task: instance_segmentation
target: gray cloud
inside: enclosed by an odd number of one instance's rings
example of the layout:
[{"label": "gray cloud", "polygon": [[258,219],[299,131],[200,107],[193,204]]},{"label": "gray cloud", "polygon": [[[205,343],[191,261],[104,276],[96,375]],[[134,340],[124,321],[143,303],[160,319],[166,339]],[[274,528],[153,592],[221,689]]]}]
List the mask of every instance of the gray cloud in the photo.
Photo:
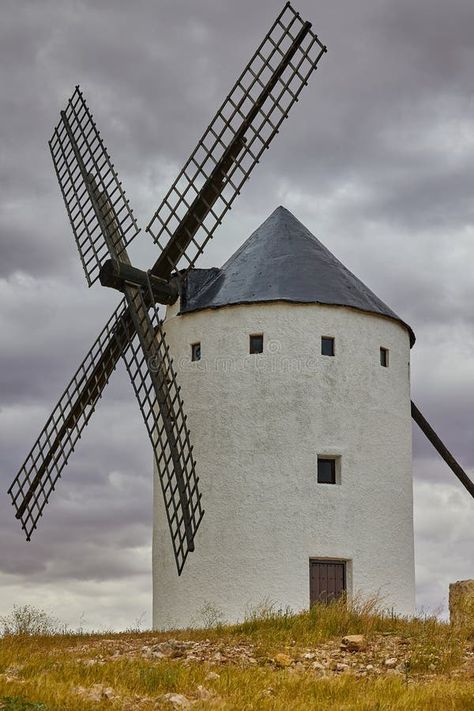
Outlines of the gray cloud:
[{"label": "gray cloud", "polygon": [[[338,0],[315,7],[311,0],[301,0],[299,11],[311,19],[330,50],[255,175],[201,261],[201,266],[220,265],[280,202],[290,209],[345,263],[414,328],[418,337],[412,364],[414,399],[464,465],[474,471],[472,411],[474,407],[472,280],[474,160],[472,2],[388,0],[378,3]],[[82,85],[142,226],[146,222],[278,10],[281,3],[221,0],[61,1],[8,0],[3,3],[0,30],[1,125],[0,172],[0,402],[1,487],[5,490],[70,375],[117,303],[116,295],[97,288],[87,291],[46,145],[61,110],[76,83]],[[151,454],[129,384],[121,367],[114,377],[32,543],[24,545],[5,496],[0,499],[2,610],[13,602],[48,600],[75,623],[84,608],[90,624],[126,625],[149,604],[151,513]],[[415,432],[418,592],[420,606],[435,607],[444,600],[449,579],[473,576],[468,521],[472,513],[465,494],[428,444]],[[131,247],[135,261],[144,267],[152,262],[156,250],[143,232]],[[440,504],[443,508],[442,526],[437,520]],[[57,602],[58,585],[64,602]]]}]

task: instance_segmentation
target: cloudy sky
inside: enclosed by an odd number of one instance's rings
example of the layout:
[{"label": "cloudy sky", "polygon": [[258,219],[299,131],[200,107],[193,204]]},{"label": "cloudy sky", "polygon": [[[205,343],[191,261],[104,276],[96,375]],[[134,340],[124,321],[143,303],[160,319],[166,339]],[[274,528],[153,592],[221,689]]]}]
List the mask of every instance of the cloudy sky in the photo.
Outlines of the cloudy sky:
[{"label": "cloudy sky", "polygon": [[[151,623],[151,453],[130,386],[120,365],[31,543],[26,544],[5,492],[63,388],[117,302],[116,293],[97,287],[87,290],[46,143],[75,84],[82,86],[140,222],[145,225],[220,103],[284,3],[269,0],[2,0],[0,7],[0,488],[0,616],[15,604],[35,603],[76,627],[124,629],[142,615],[145,627]],[[412,352],[412,397],[468,472],[474,475],[474,164],[474,5],[471,0],[330,0],[300,0],[296,6],[312,23],[329,51],[275,141],[199,265],[220,265],[278,204],[284,204],[354,272],[414,328],[418,340]],[[417,603],[420,610],[445,610],[449,581],[474,577],[473,540],[474,502],[415,428],[414,449]],[[145,268],[155,260],[156,249],[144,232],[131,247],[134,262]]]}]

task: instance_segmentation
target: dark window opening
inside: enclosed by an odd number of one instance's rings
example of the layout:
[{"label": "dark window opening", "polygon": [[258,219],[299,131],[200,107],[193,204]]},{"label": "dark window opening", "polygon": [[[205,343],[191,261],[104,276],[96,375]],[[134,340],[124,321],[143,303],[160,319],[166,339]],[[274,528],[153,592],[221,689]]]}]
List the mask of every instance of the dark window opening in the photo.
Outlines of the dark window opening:
[{"label": "dark window opening", "polygon": [[332,458],[318,458],[317,465],[317,479],[318,483],[336,484],[336,460]]},{"label": "dark window opening", "polygon": [[263,334],[256,334],[254,335],[250,335],[249,346],[249,350],[250,354],[255,354],[263,352]]},{"label": "dark window opening", "polygon": [[389,363],[389,352],[388,348],[380,347],[380,362],[381,366],[386,367],[388,367]]},{"label": "dark window opening", "polygon": [[324,337],[324,335],[321,339],[321,354],[327,356],[334,356],[335,352],[335,348],[334,347],[335,343],[335,339],[332,337]]},{"label": "dark window opening", "polygon": [[191,360],[194,361],[199,361],[201,358],[201,345],[199,342],[191,345]]}]

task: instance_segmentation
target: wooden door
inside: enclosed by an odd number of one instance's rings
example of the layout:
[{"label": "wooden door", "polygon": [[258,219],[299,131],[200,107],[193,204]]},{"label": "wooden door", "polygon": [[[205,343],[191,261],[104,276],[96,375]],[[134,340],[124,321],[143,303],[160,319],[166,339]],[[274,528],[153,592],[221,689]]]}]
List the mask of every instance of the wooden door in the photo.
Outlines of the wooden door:
[{"label": "wooden door", "polygon": [[346,590],[346,579],[345,562],[341,561],[317,560],[310,559],[310,606],[317,602],[328,603],[340,597]]}]

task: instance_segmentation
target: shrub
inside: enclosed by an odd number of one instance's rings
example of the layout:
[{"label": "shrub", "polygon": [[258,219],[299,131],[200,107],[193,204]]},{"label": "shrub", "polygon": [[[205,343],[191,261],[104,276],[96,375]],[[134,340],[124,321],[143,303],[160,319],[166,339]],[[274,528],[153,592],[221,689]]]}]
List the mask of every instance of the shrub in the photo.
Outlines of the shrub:
[{"label": "shrub", "polygon": [[204,629],[221,628],[225,623],[224,612],[210,601],[206,601],[198,610],[199,622]]},{"label": "shrub", "polygon": [[32,605],[27,604],[22,606],[13,605],[13,610],[6,616],[0,616],[0,634],[3,636],[16,635],[45,635],[66,634],[68,631],[67,625],[43,610]]}]

